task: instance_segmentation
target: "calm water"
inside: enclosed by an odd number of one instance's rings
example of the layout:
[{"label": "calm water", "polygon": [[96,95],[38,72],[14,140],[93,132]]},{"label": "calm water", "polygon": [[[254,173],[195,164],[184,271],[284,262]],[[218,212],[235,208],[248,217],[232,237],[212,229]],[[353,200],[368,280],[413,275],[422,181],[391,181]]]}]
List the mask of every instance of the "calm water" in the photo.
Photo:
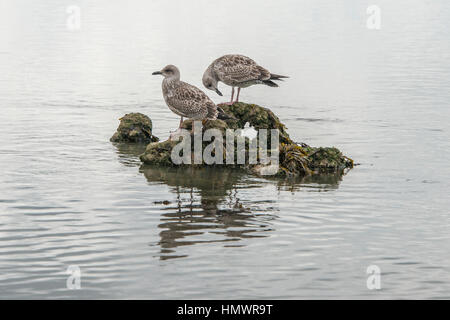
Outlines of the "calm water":
[{"label": "calm water", "polygon": [[[4,0],[0,1],[0,298],[450,298],[450,107],[450,3],[446,1],[374,1],[381,9],[381,30],[366,29],[368,1],[219,1],[72,1],[81,8],[81,30],[70,31],[66,26],[68,2],[54,0],[42,1]],[[200,172],[140,166],[138,157],[143,147],[111,144],[108,140],[118,126],[118,118],[129,112],[142,112],[153,118],[155,134],[165,139],[179,121],[164,104],[160,90],[161,79],[150,74],[171,62],[180,68],[183,80],[201,87],[201,74],[211,61],[224,53],[245,53],[274,72],[292,76],[278,88],[254,87],[242,91],[241,100],[268,106],[278,114],[295,140],[318,146],[336,146],[361,165],[342,176],[327,176],[287,181],[261,179],[235,171],[206,169]],[[66,289],[67,269],[71,264],[81,267],[81,290]],[[376,264],[381,270],[381,290],[368,290],[366,268]],[[224,101],[212,92],[208,94],[217,102]],[[231,90],[221,86],[228,99]]]}]

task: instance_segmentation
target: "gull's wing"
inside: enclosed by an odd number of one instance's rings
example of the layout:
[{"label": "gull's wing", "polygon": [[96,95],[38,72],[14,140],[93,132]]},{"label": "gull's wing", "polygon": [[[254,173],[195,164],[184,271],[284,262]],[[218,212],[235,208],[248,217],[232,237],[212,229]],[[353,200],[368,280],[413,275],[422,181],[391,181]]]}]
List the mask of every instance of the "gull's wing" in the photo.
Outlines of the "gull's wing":
[{"label": "gull's wing", "polygon": [[226,83],[241,83],[250,81],[261,80],[266,80],[270,79],[270,72],[264,68],[260,66],[254,61],[246,56],[238,55],[226,55],[216,60],[213,67],[220,80]]},{"label": "gull's wing", "polygon": [[217,117],[217,107],[203,91],[194,86],[184,82],[180,81],[180,84],[167,95],[167,102],[169,106],[177,111],[181,115],[188,118],[202,118],[204,117],[214,119]]}]

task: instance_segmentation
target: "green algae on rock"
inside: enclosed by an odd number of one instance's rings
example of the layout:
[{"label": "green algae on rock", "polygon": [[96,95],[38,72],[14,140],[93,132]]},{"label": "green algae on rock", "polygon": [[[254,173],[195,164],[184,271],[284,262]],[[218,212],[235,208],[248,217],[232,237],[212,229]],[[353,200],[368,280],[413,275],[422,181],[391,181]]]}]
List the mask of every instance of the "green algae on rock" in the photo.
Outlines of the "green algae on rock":
[{"label": "green algae on rock", "polygon": [[341,151],[334,147],[311,147],[304,144],[301,146],[294,143],[290,144],[280,144],[279,161],[279,170],[277,176],[308,175],[329,173],[342,171],[347,168],[353,168],[353,160],[343,155]]},{"label": "green algae on rock", "polygon": [[288,134],[285,126],[271,110],[254,104],[248,104],[239,102],[232,105],[220,105],[226,114],[227,114],[239,120],[226,120],[229,127],[234,129],[243,128],[247,122],[256,130],[263,129],[279,129],[280,143],[293,143]]},{"label": "green algae on rock", "polygon": [[110,139],[110,141],[115,142],[126,142],[143,143],[147,143],[159,141],[159,139],[152,135],[152,123],[151,119],[147,116],[143,114],[139,113],[129,113],[119,119],[120,123],[118,128],[114,135]]},{"label": "green algae on rock", "polygon": [[[221,105],[224,112],[237,119],[219,120],[204,120],[202,130],[215,129],[222,135],[223,151],[223,163],[226,163],[225,156],[227,152],[226,129],[243,129],[247,122],[255,129],[279,129],[279,162],[275,171],[270,175],[283,176],[302,176],[337,172],[341,172],[346,168],[353,168],[353,160],[343,155],[341,151],[333,147],[311,147],[305,144],[299,145],[291,140],[285,126],[271,110],[256,105],[239,102],[230,106]],[[179,143],[183,144],[193,155],[193,138],[189,147],[184,145],[190,141],[182,138],[180,143],[178,140],[150,143],[140,158],[142,162],[148,165],[183,166],[199,167],[206,166],[204,162],[200,164],[183,164],[177,165],[172,162],[171,155],[172,150]],[[245,164],[232,166],[246,169],[257,175],[265,175],[272,165],[256,164],[248,164],[250,139],[246,138],[244,143],[245,147]],[[191,130],[192,126],[192,120],[185,120],[182,125],[183,129]],[[245,139],[234,136],[233,153],[236,161],[237,151],[237,139]],[[202,151],[213,142],[207,141],[202,141]],[[225,164],[214,164],[214,166],[225,166]],[[267,149],[270,155],[270,144]],[[259,151],[257,157],[259,162]]]},{"label": "green algae on rock", "polygon": [[180,142],[176,140],[167,140],[162,142],[154,142],[149,144],[146,149],[144,153],[140,156],[140,160],[144,163],[149,164],[153,164],[167,166],[174,166],[174,165],[171,159],[171,155],[172,149]]}]

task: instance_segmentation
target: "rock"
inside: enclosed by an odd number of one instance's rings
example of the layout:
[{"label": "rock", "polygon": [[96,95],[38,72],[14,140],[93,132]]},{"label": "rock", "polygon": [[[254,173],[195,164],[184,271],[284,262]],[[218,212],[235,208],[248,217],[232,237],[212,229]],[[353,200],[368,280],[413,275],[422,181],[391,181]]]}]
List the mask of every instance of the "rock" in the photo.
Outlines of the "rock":
[{"label": "rock", "polygon": [[[226,139],[225,134],[227,129],[243,129],[247,122],[255,129],[279,129],[279,164],[248,164],[249,150],[249,140],[246,139],[245,146],[246,160],[245,164],[232,166],[243,168],[257,175],[294,176],[304,176],[328,173],[340,173],[346,168],[353,168],[353,161],[344,155],[335,147],[311,147],[305,144],[297,144],[291,140],[285,126],[271,110],[252,104],[248,104],[240,102],[232,105],[221,105],[224,112],[235,119],[221,120],[205,120],[202,127],[203,131],[210,129],[218,129],[222,135],[223,141],[223,163],[225,163],[226,151]],[[188,143],[181,137],[180,140],[169,140],[162,142],[153,142],[148,144],[144,153],[140,156],[140,160],[146,165],[210,167],[206,164],[184,164],[176,165],[172,162],[171,153],[174,147],[179,143]],[[130,133],[137,128],[142,137],[143,133],[148,140],[151,136],[151,122],[149,118],[139,114],[130,114],[122,118],[117,134],[130,140]],[[192,120],[185,120],[182,124],[183,129],[192,130]],[[186,150],[191,150],[191,158],[194,154],[193,141],[191,134],[191,146],[186,146]],[[235,137],[234,149],[235,163],[237,155],[237,137]],[[213,142],[203,141],[202,146],[203,150]],[[215,166],[226,166],[223,164],[215,164]],[[145,121],[146,126],[142,127]],[[270,150],[270,142],[268,148]]]},{"label": "rock", "polygon": [[167,140],[163,142],[154,142],[149,144],[146,149],[144,154],[140,155],[140,160],[145,163],[150,164],[154,164],[166,166],[173,166],[171,158],[171,152],[174,146],[179,143],[178,141],[174,140],[175,141]]},{"label": "rock", "polygon": [[[305,144],[300,145],[292,141],[287,132],[286,127],[272,111],[254,104],[248,104],[240,102],[230,106],[226,105],[220,106],[231,119],[223,120],[205,120],[202,124],[203,131],[210,129],[219,129],[218,136],[222,135],[223,143],[223,163],[226,163],[226,129],[243,129],[247,122],[255,129],[279,129],[279,164],[249,164],[249,139],[245,138],[245,164],[226,165],[226,166],[243,168],[256,175],[269,176],[309,176],[327,173],[340,173],[346,168],[353,168],[353,160],[343,155],[341,151],[333,147],[311,147]],[[198,164],[183,164],[177,165],[172,162],[171,155],[173,148],[180,143],[184,144],[189,141],[182,138],[160,142],[152,133],[152,122],[150,118],[140,113],[129,113],[120,119],[120,124],[116,132],[110,139],[114,142],[139,142],[148,143],[144,153],[139,158],[145,164],[172,167],[183,166],[200,167],[211,166],[204,163]],[[182,128],[191,131],[192,127],[192,120],[185,120],[182,124]],[[242,138],[234,137],[234,163],[237,163],[237,141]],[[184,150],[191,150],[191,160],[194,154],[194,140],[191,134],[191,145]],[[212,145],[212,141],[202,141],[202,150]],[[270,155],[270,140],[269,138],[267,149]],[[225,166],[224,164],[214,164],[214,166]],[[260,160],[258,154],[256,159]]]},{"label": "rock", "polygon": [[353,168],[353,160],[343,155],[337,148],[331,147],[312,147],[305,145],[301,146],[294,143],[290,144],[286,144],[280,143],[279,164],[280,167],[277,175],[282,176],[308,175],[338,172],[342,171],[346,168]]},{"label": "rock", "polygon": [[232,105],[220,105],[223,110],[229,115],[240,120],[227,120],[229,127],[234,129],[243,128],[247,122],[256,130],[261,129],[278,129],[280,133],[280,143],[293,143],[286,131],[286,127],[270,109],[258,106],[258,105],[239,102]]},{"label": "rock", "polygon": [[152,123],[151,119],[147,116],[140,113],[129,113],[119,119],[120,123],[115,134],[110,138],[110,141],[115,142],[124,142],[143,143],[147,143],[159,141],[159,139],[152,135]]},{"label": "rock", "polygon": [[[203,127],[203,131],[210,129],[218,129],[224,134],[226,129],[228,129],[232,127],[226,122],[222,120],[218,119],[215,120],[205,120],[202,125]],[[192,130],[192,120],[188,119],[183,122],[181,128],[184,129],[188,130]],[[230,121],[232,120],[227,120]]]}]

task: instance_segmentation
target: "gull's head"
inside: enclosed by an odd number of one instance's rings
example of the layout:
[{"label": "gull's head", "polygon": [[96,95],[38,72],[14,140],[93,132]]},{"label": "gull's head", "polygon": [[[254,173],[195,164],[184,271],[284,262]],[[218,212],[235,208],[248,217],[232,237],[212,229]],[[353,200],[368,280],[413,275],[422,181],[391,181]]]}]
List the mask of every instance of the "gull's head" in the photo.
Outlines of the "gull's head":
[{"label": "gull's head", "polygon": [[179,79],[180,77],[180,73],[177,67],[173,65],[168,65],[159,71],[153,72],[152,75],[163,75],[165,79],[166,78],[170,78],[174,77]]},{"label": "gull's head", "polygon": [[210,68],[208,68],[203,75],[202,80],[203,84],[207,89],[215,91],[218,95],[222,96],[222,93],[218,90],[217,85],[218,87],[218,82],[216,78],[214,77]]}]

